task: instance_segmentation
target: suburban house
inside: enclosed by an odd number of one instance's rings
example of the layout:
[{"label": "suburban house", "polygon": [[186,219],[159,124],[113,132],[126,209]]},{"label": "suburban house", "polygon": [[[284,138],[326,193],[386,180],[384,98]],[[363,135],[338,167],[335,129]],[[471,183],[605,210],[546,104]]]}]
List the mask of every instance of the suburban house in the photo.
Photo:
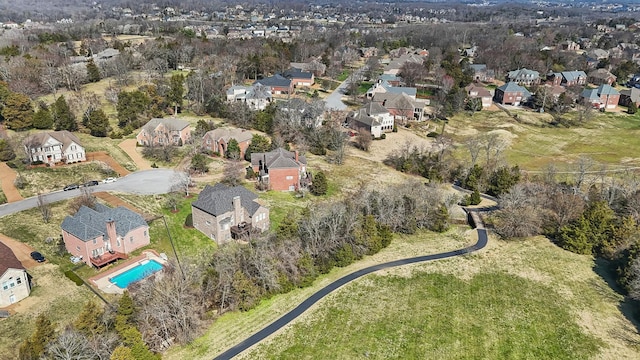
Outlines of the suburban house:
[{"label": "suburban house", "polygon": [[75,135],[68,131],[64,130],[63,131],[45,132],[34,134],[25,139],[23,143],[26,153],[29,154],[31,162],[42,162],[46,164],[53,165],[57,163],[64,163],[66,164],[85,161],[86,157],[85,149],[81,146],[80,141]]},{"label": "suburban house", "polygon": [[271,190],[288,191],[294,191],[302,187],[306,186],[309,178],[306,169],[307,159],[303,156],[299,155],[297,151],[292,152],[279,148],[272,151],[264,153],[251,153],[251,166],[254,172],[258,174],[258,179],[263,183],[268,185]]},{"label": "suburban house", "polygon": [[417,89],[414,87],[410,87],[392,86],[387,80],[378,79],[373,85],[366,93],[366,97],[369,99],[373,98],[376,94],[385,93],[398,94],[405,93],[415,100],[417,93]]},{"label": "suburban house", "polygon": [[303,86],[309,87],[313,85],[315,77],[313,72],[307,72],[297,68],[290,68],[282,73],[282,76],[290,80],[294,87]]},{"label": "suburban house", "polygon": [[422,100],[418,100],[404,93],[396,94],[398,93],[378,93],[373,96],[372,101],[379,104],[386,109],[397,119],[405,121],[408,120],[422,121],[424,114],[424,108],[427,104]]},{"label": "suburban house", "polygon": [[291,80],[284,77],[282,75],[276,74],[276,75],[268,77],[255,81],[254,84],[260,84],[271,88],[272,94],[291,94],[293,91],[293,83]]},{"label": "suburban house", "polygon": [[379,83],[380,82],[385,82],[394,87],[398,87],[402,86],[403,80],[400,76],[396,75],[388,74],[381,74],[378,78]]},{"label": "suburban house", "polygon": [[509,105],[518,106],[523,103],[527,102],[531,98],[531,93],[525,88],[521,86],[514,82],[509,82],[495,89],[494,100],[496,102],[505,105]]},{"label": "suburban house", "polygon": [[529,86],[541,83],[540,82],[540,77],[538,71],[531,70],[524,68],[508,72],[506,80],[508,82],[513,82],[519,85]]},{"label": "suburban house", "polygon": [[310,59],[309,61],[302,63],[297,63],[291,62],[290,65],[292,68],[296,68],[308,72],[312,72],[316,76],[323,76],[326,71],[326,65],[322,63],[320,59]]},{"label": "suburban house", "polygon": [[146,123],[136,137],[137,143],[143,146],[162,146],[173,145],[180,146],[190,141],[191,135],[189,123],[186,121],[175,118],[153,118],[147,123]]},{"label": "suburban house", "polygon": [[616,89],[609,85],[604,84],[595,89],[585,89],[581,94],[582,100],[587,102],[591,104],[594,108],[607,110],[611,110],[616,109],[618,104],[620,100],[620,93]]},{"label": "suburban house", "polygon": [[355,130],[359,130],[363,129],[369,132],[376,138],[380,138],[383,133],[393,131],[394,123],[394,118],[388,110],[378,103],[371,102],[351,114],[347,119],[349,127]]},{"label": "suburban house", "polygon": [[471,64],[469,66],[474,73],[473,77],[474,81],[485,82],[493,82],[495,78],[495,72],[488,69],[486,64]]},{"label": "suburban house", "polygon": [[554,102],[558,102],[560,95],[561,95],[566,92],[566,88],[562,86],[556,85],[546,84],[542,87],[538,89],[544,88],[548,99]]},{"label": "suburban house", "polygon": [[580,86],[587,84],[587,74],[583,71],[564,71],[566,72],[551,73],[548,78],[552,85],[559,85],[567,87],[579,85]]},{"label": "suburban house", "polygon": [[631,103],[635,103],[637,105],[635,106],[640,106],[640,89],[634,87],[634,88],[622,90],[620,92],[620,97],[619,104],[628,107]]},{"label": "suburban house", "polygon": [[478,86],[474,84],[469,84],[465,89],[469,98],[473,99],[477,98],[481,99],[483,109],[484,108],[490,107],[492,104],[492,95],[490,91],[484,87]]},{"label": "suburban house", "polygon": [[230,87],[226,92],[227,98],[227,102],[244,102],[247,106],[253,110],[263,110],[272,102],[272,97],[271,88],[260,84],[255,84],[251,86],[240,86],[238,85]]},{"label": "suburban house", "polygon": [[240,149],[240,158],[243,159],[246,151],[252,139],[253,135],[251,132],[244,129],[232,128],[217,128],[206,133],[203,137],[203,147],[211,151],[223,155],[226,153],[228,144],[232,139],[236,140]]},{"label": "suburban house", "polygon": [[97,203],[94,209],[82,206],[75,215],[66,217],[61,225],[63,239],[66,248],[69,253],[82,259],[87,265],[99,267],[103,266],[118,259],[125,259],[127,254],[150,243],[149,226],[141,215],[124,207],[111,208]]},{"label": "suburban house", "polygon": [[0,307],[5,307],[17,302],[29,296],[31,287],[29,276],[21,263],[10,248],[0,241]]},{"label": "suburban house", "polygon": [[384,74],[398,75],[402,67],[405,63],[410,62],[421,64],[424,62],[424,58],[422,55],[410,53],[405,53],[396,58],[392,59],[385,67],[383,71]]},{"label": "suburban house", "polygon": [[597,69],[589,73],[588,78],[588,82],[597,85],[603,85],[601,84],[612,85],[616,80],[618,78],[606,69],[602,68],[601,69]]},{"label": "suburban house", "polygon": [[269,210],[255,201],[259,197],[242,186],[230,187],[220,183],[213,186],[206,185],[199,195],[197,200],[192,203],[192,210],[193,226],[198,230],[219,244],[225,243],[232,239],[242,239],[254,231],[262,232],[268,229],[270,224],[269,215]]},{"label": "suburban house", "polygon": [[324,102],[308,102],[299,98],[294,98],[287,101],[282,101],[277,104],[276,112],[278,115],[279,121],[287,123],[293,126],[301,126],[309,128],[319,128],[324,120]]}]

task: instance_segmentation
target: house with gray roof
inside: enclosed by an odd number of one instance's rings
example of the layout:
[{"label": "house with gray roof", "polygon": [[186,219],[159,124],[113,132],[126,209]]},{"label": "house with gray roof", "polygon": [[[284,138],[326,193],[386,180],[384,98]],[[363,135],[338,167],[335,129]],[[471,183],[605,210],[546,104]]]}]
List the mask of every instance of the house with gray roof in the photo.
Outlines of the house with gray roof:
[{"label": "house with gray roof", "polygon": [[602,68],[590,72],[588,76],[588,82],[597,85],[603,85],[601,84],[612,85],[618,78],[606,69]]},{"label": "house with gray roof", "polygon": [[634,88],[622,90],[620,92],[620,97],[619,104],[628,107],[631,103],[635,103],[637,105],[635,106],[640,106],[640,89],[634,87]]},{"label": "house with gray roof", "polygon": [[539,71],[531,70],[524,68],[521,69],[519,69],[512,71],[508,72],[506,79],[507,82],[513,82],[519,85],[529,86],[541,83],[540,80]]},{"label": "house with gray roof", "polygon": [[299,189],[308,185],[309,177],[306,170],[307,161],[305,156],[301,155],[296,151],[292,152],[280,148],[264,153],[251,153],[251,166],[253,170],[258,176],[258,180],[272,190],[287,191],[294,191]]},{"label": "house with gray roof", "polygon": [[579,85],[581,86],[587,84],[587,74],[583,71],[567,71],[555,73],[550,73],[547,78],[551,81],[552,85],[569,87]]},{"label": "house with gray roof", "polygon": [[31,288],[30,280],[25,268],[8,246],[0,241],[0,307],[5,307],[17,302],[29,296]]},{"label": "house with gray roof", "polygon": [[519,106],[520,104],[528,102],[531,97],[531,93],[525,88],[521,86],[514,82],[509,82],[495,89],[494,100],[496,102],[505,105]]},{"label": "house with gray roof", "polygon": [[153,118],[142,127],[141,131],[137,134],[136,139],[139,145],[144,146],[170,146],[168,145],[181,146],[189,142],[191,138],[190,125],[187,121],[176,118]]},{"label": "house with gray roof", "polygon": [[370,99],[374,97],[377,94],[384,93],[397,94],[401,94],[403,93],[409,96],[415,100],[417,94],[417,90],[415,87],[411,87],[393,86],[386,80],[379,79],[366,93],[366,97]]},{"label": "house with gray roof", "polygon": [[195,228],[219,244],[225,243],[233,239],[244,239],[253,232],[263,232],[269,228],[269,209],[257,202],[257,195],[242,186],[232,187],[219,183],[213,186],[207,185],[199,195],[197,200],[192,203],[192,210],[193,224]]},{"label": "house with gray roof", "polygon": [[474,73],[473,77],[475,82],[493,82],[495,79],[495,74],[494,70],[488,69],[486,64],[472,64],[468,66]]},{"label": "house with gray roof", "polygon": [[226,92],[227,102],[244,102],[247,106],[253,110],[263,110],[272,102],[272,92],[270,87],[257,83],[250,86],[246,86],[236,85],[229,88]]},{"label": "house with gray roof", "polygon": [[620,101],[620,93],[616,89],[609,85],[604,84],[595,89],[585,89],[581,94],[581,101],[591,104],[594,108],[604,110],[615,110],[617,106]]},{"label": "house with gray roof", "polygon": [[271,88],[272,94],[291,94],[293,91],[293,82],[289,79],[286,78],[279,74],[258,80],[253,83],[255,84],[260,84]]},{"label": "house with gray roof", "polygon": [[127,254],[150,243],[149,226],[141,215],[124,207],[111,208],[97,203],[94,208],[83,206],[74,215],[66,217],[61,225],[62,234],[66,249],[71,254],[82,259],[87,265],[100,267],[117,260],[127,258]]},{"label": "house with gray roof", "polygon": [[371,101],[379,104],[383,107],[388,110],[395,120],[399,120],[405,122],[409,120],[420,121],[424,120],[424,108],[428,105],[426,101],[421,99],[416,99],[403,92],[399,94],[386,92],[388,93],[375,93]]},{"label": "house with gray roof", "polygon": [[43,132],[34,134],[26,138],[23,143],[26,153],[29,155],[31,162],[41,162],[53,166],[57,163],[63,163],[68,164],[87,160],[85,150],[82,146],[79,139],[73,134],[65,129],[61,131]]},{"label": "house with gray roof", "polygon": [[389,132],[393,131],[394,123],[394,116],[379,103],[371,102],[357,110],[351,113],[347,119],[348,126],[355,130],[363,130],[367,131],[376,138],[380,138],[384,132]]}]

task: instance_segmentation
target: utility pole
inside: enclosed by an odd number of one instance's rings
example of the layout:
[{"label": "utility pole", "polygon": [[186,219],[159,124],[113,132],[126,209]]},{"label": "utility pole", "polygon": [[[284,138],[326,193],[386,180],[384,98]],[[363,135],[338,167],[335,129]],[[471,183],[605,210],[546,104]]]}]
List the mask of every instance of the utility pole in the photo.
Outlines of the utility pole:
[{"label": "utility pole", "polygon": [[186,277],[183,269],[180,262],[174,243],[167,224],[165,216],[163,214],[162,218],[171,244],[174,255],[176,258],[177,263],[180,270],[184,279],[186,279]]}]

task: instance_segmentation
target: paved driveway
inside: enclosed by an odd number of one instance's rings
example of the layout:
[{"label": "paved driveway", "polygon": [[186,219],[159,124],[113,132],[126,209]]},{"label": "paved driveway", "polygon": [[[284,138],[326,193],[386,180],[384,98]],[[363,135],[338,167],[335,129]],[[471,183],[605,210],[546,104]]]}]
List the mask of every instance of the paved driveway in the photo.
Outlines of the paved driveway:
[{"label": "paved driveway", "polygon": [[[170,192],[176,171],[169,169],[150,169],[152,170],[139,171],[118,179],[116,182],[105,184],[100,184],[92,188],[93,191],[118,191],[128,193],[144,195],[162,194]],[[0,217],[21,211],[37,207],[37,197],[32,197],[21,201],[0,205]],[[79,196],[81,193],[80,188],[75,190],[65,191],[60,190],[45,195],[45,199],[50,203],[72,198]]]}]

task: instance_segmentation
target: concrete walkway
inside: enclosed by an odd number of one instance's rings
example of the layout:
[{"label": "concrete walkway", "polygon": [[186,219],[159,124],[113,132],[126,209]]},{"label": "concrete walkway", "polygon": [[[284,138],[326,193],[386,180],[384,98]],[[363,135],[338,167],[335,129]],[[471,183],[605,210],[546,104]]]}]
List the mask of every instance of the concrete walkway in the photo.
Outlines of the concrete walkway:
[{"label": "concrete walkway", "polygon": [[23,198],[18,191],[18,189],[14,186],[14,182],[17,178],[17,174],[15,170],[11,168],[4,162],[0,162],[0,184],[3,192],[7,199],[7,202],[14,202],[22,200]]},{"label": "concrete walkway", "polygon": [[147,170],[152,168],[150,163],[145,159],[142,156],[137,150],[136,143],[136,139],[128,139],[121,142],[118,146],[127,153],[132,160],[136,165],[139,170]]}]

